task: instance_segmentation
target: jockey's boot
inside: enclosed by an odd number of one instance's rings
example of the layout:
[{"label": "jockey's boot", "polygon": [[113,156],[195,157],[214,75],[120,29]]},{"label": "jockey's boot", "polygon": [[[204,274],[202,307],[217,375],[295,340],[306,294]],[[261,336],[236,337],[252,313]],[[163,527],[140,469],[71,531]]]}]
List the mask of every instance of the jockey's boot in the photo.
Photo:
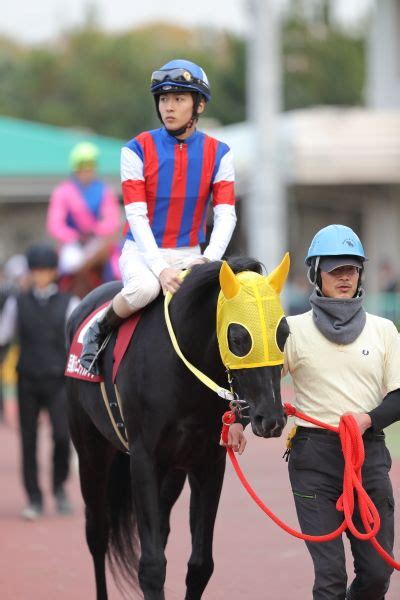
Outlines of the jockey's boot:
[{"label": "jockey's boot", "polygon": [[100,375],[100,370],[98,360],[101,354],[105,348],[111,336],[112,331],[118,327],[124,320],[116,314],[111,303],[107,309],[103,316],[92,324],[85,334],[83,340],[83,346],[80,358],[80,364],[89,372],[94,375]]}]

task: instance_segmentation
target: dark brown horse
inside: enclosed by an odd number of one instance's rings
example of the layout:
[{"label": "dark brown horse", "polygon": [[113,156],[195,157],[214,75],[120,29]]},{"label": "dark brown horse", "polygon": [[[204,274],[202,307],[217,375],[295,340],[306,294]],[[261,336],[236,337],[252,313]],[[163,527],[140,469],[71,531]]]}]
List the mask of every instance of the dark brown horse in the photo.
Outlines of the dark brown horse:
[{"label": "dark brown horse", "polygon": [[[146,600],[163,600],[166,563],[164,551],[169,533],[170,512],[182,489],[187,476],[191,487],[190,520],[192,552],[188,562],[186,600],[199,600],[213,571],[212,543],[214,526],[224,475],[226,452],[219,444],[222,415],[229,405],[195,378],[175,352],[168,334],[163,312],[163,300],[162,295],[144,310],[130,345],[121,364],[116,381],[121,400],[131,454],[124,453],[112,427],[102,399],[99,384],[72,379],[68,381],[71,434],[79,456],[81,488],[86,507],[86,534],[95,569],[97,600],[107,600],[105,557],[109,557],[113,570],[132,582],[138,573],[140,587]],[[220,289],[219,276],[221,262],[195,266],[169,304],[171,319],[181,350],[189,361],[223,388],[227,385],[227,375],[219,351],[216,332],[216,307]],[[259,437],[279,436],[286,422],[280,398],[280,365],[256,368],[236,369],[231,373],[233,390],[247,402],[252,429]],[[79,325],[92,310],[112,297],[121,285],[112,283],[100,287],[85,298],[70,319],[68,330],[69,341]],[[228,344],[239,357],[248,352],[248,332],[238,325],[229,333]],[[251,259],[242,258],[230,261],[233,272],[250,271],[261,273],[261,264]],[[282,350],[289,331],[283,317],[274,333],[279,346]],[[110,377],[113,343],[109,343],[103,358],[105,377]],[[136,542],[136,529],[140,539],[140,553]]]}]

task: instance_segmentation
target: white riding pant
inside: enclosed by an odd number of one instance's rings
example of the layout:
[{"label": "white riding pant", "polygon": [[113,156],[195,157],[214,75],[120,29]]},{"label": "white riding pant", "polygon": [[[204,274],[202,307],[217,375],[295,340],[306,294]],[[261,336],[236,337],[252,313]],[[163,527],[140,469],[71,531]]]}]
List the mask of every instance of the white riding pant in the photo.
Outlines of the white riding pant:
[{"label": "white riding pant", "polygon": [[94,237],[84,244],[77,241],[63,244],[59,251],[59,263],[58,267],[61,274],[64,275],[71,275],[78,271],[85,263],[88,260],[94,256],[104,244],[104,238]]},{"label": "white riding pant", "polygon": [[[119,262],[122,277],[123,287],[121,293],[133,312],[147,305],[159,295],[161,288],[160,282],[144,261],[144,259],[135,242],[131,240],[126,240],[123,247]],[[168,249],[160,248],[160,252],[169,266],[179,270],[187,268],[197,257],[201,255],[201,251],[199,246],[189,247],[172,248]]]}]

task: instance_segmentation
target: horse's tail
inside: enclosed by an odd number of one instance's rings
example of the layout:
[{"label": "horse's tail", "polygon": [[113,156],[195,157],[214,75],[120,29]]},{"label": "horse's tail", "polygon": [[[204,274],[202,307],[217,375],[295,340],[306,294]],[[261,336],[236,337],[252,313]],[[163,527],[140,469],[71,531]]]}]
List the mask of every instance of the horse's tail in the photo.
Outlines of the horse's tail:
[{"label": "horse's tail", "polygon": [[107,555],[112,574],[118,586],[122,589],[128,584],[138,590],[139,541],[137,530],[136,516],[131,488],[130,467],[130,460],[128,455],[121,452],[117,452],[111,468],[107,493],[107,499],[110,529],[110,534]]}]

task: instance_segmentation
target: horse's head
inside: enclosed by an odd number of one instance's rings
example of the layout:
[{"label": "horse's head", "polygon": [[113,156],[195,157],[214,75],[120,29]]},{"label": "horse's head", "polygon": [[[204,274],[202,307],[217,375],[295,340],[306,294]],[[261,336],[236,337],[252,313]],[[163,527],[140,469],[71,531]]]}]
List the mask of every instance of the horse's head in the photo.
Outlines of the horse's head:
[{"label": "horse's head", "polygon": [[220,270],[220,291],[217,310],[217,335],[222,362],[231,373],[234,391],[249,405],[249,414],[254,434],[264,437],[276,437],[280,435],[286,422],[281,400],[280,389],[281,367],[284,361],[283,349],[289,332],[288,326],[280,300],[280,294],[288,274],[290,262],[288,253],[280,264],[268,277],[252,271],[244,271],[236,275],[225,261]]}]

